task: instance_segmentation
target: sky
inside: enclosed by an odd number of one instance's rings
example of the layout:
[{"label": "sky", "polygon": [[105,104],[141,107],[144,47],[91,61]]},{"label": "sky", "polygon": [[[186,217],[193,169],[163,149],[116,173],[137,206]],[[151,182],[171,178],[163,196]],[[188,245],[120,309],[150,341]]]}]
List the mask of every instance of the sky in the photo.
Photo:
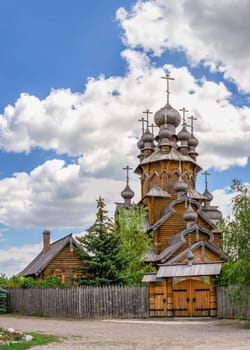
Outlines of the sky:
[{"label": "sky", "polygon": [[[138,150],[136,144],[141,133],[141,126],[138,120],[147,108],[154,113],[166,104],[166,83],[161,77],[168,71],[175,80],[170,82],[170,104],[178,110],[184,107],[196,118],[194,132],[199,141],[197,161],[201,167],[209,172],[208,187],[214,196],[213,205],[218,205],[225,217],[229,214],[232,195],[230,186],[234,177],[249,184],[250,165],[249,161],[250,149],[250,63],[249,22],[250,4],[249,0],[178,0],[107,0],[103,1],[83,0],[0,0],[0,212],[0,272],[10,276],[21,271],[41,249],[42,233],[45,228],[51,230],[51,239],[55,240],[69,233],[79,234],[95,221],[96,200],[100,195],[104,198],[110,216],[114,215],[115,202],[122,202],[120,193],[125,186],[126,174],[123,169],[127,164],[134,169],[138,163]],[[139,201],[140,185],[138,177],[131,171],[129,184],[136,194],[134,200]],[[200,174],[197,179],[197,189],[201,192],[205,190],[204,177]]]}]

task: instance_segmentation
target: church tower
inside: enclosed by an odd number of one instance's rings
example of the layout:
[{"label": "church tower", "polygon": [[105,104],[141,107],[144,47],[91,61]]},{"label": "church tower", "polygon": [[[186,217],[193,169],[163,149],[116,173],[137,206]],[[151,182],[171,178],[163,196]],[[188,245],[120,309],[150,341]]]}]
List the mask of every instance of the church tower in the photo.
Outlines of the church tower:
[{"label": "church tower", "polygon": [[227,259],[220,246],[220,234],[216,229],[215,224],[221,217],[220,211],[210,203],[213,198],[208,189],[207,172],[204,173],[206,186],[203,195],[196,190],[196,182],[197,174],[202,170],[197,161],[198,154],[196,150],[199,142],[194,133],[194,123],[196,119],[194,116],[188,116],[188,112],[184,107],[178,110],[171,106],[170,99],[169,83],[173,80],[168,74],[162,78],[167,81],[167,103],[154,114],[154,124],[150,124],[149,119],[152,113],[147,109],[141,119],[142,125],[142,135],[137,145],[139,149],[139,163],[134,172],[139,175],[141,182],[141,201],[148,209],[148,220],[149,228],[148,232],[152,234],[153,244],[152,250],[146,260],[156,266],[157,272],[146,274],[143,281],[149,283],[150,293],[150,316],[216,316],[215,276],[219,274],[222,263]]}]

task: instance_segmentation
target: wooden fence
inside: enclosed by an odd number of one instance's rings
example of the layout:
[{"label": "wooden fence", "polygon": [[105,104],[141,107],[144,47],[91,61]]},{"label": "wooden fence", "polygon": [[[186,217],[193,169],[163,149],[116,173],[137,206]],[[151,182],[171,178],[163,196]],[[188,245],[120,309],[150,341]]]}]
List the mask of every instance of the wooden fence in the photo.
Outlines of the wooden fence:
[{"label": "wooden fence", "polygon": [[[10,288],[8,291],[8,307],[11,312],[27,315],[43,316],[63,318],[103,319],[142,318],[149,318],[148,287],[125,287],[113,286],[111,287],[80,287],[58,288],[30,288],[26,289],[18,288]],[[217,287],[217,318],[235,318],[240,317],[244,319],[250,319],[250,290],[245,289],[240,292],[244,295],[244,303],[238,303],[232,296],[235,287]]]},{"label": "wooden fence", "polygon": [[246,319],[250,320],[250,289],[243,289],[239,292],[243,302],[238,302],[239,298],[235,294],[235,286],[231,286],[227,287],[217,287],[217,318],[239,318]]},{"label": "wooden fence", "polygon": [[58,288],[30,288],[26,289],[18,288],[10,288],[8,294],[8,307],[11,312],[26,315],[44,316],[64,318],[70,317],[75,318],[95,319],[128,318],[149,318],[148,291],[147,287],[127,287],[113,286],[111,287],[80,287]]}]

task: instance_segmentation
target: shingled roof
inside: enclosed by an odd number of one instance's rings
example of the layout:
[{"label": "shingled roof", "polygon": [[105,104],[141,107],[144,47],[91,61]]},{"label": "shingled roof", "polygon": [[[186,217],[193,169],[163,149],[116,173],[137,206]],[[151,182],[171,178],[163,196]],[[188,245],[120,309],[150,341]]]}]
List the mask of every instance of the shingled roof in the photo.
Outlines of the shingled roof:
[{"label": "shingled roof", "polygon": [[82,250],[82,248],[80,244],[73,238],[72,234],[70,234],[50,244],[49,249],[44,253],[43,249],[18,275],[21,276],[38,276],[48,265],[64,248],[67,244],[71,244],[73,247],[78,248]]}]

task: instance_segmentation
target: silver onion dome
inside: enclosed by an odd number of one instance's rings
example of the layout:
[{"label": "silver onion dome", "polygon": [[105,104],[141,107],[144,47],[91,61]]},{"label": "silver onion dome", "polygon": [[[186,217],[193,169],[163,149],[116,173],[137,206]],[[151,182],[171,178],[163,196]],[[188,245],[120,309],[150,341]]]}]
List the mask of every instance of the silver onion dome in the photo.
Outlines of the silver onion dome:
[{"label": "silver onion dome", "polygon": [[144,147],[144,143],[142,139],[142,137],[137,143],[137,146],[141,151]]},{"label": "silver onion dome", "polygon": [[161,139],[170,139],[172,135],[172,134],[167,125],[168,124],[163,124],[160,128],[160,130],[159,135]]},{"label": "silver onion dome", "polygon": [[192,134],[188,141],[188,146],[190,147],[194,147],[194,148],[198,146],[199,142],[197,138],[193,135]]},{"label": "silver onion dome", "polygon": [[188,188],[188,185],[183,181],[181,176],[180,175],[178,180],[174,185],[174,189],[177,193],[182,192],[186,192]]},{"label": "silver onion dome", "polygon": [[189,141],[190,137],[191,139],[191,135],[190,133],[187,129],[185,125],[183,127],[177,135],[177,136],[180,141]]},{"label": "silver onion dome", "polygon": [[125,188],[121,193],[122,198],[126,201],[126,200],[130,200],[134,197],[134,193],[128,184],[127,184]]},{"label": "silver onion dome", "polygon": [[148,128],[143,135],[142,137],[142,141],[145,143],[146,142],[152,142],[154,141],[154,137],[153,135],[149,130]]},{"label": "silver onion dome", "polygon": [[176,127],[180,124],[181,120],[181,116],[179,112],[175,109],[168,103],[167,104],[155,113],[154,118],[155,124],[159,127],[164,124],[166,123],[174,125]]},{"label": "silver onion dome", "polygon": [[202,195],[206,197],[206,201],[209,202],[211,202],[213,200],[213,196],[208,190],[207,188]]},{"label": "silver onion dome", "polygon": [[193,209],[190,203],[189,205],[185,212],[184,211],[183,217],[186,222],[187,223],[191,223],[196,221],[194,220],[196,220],[198,216],[196,212]]}]

